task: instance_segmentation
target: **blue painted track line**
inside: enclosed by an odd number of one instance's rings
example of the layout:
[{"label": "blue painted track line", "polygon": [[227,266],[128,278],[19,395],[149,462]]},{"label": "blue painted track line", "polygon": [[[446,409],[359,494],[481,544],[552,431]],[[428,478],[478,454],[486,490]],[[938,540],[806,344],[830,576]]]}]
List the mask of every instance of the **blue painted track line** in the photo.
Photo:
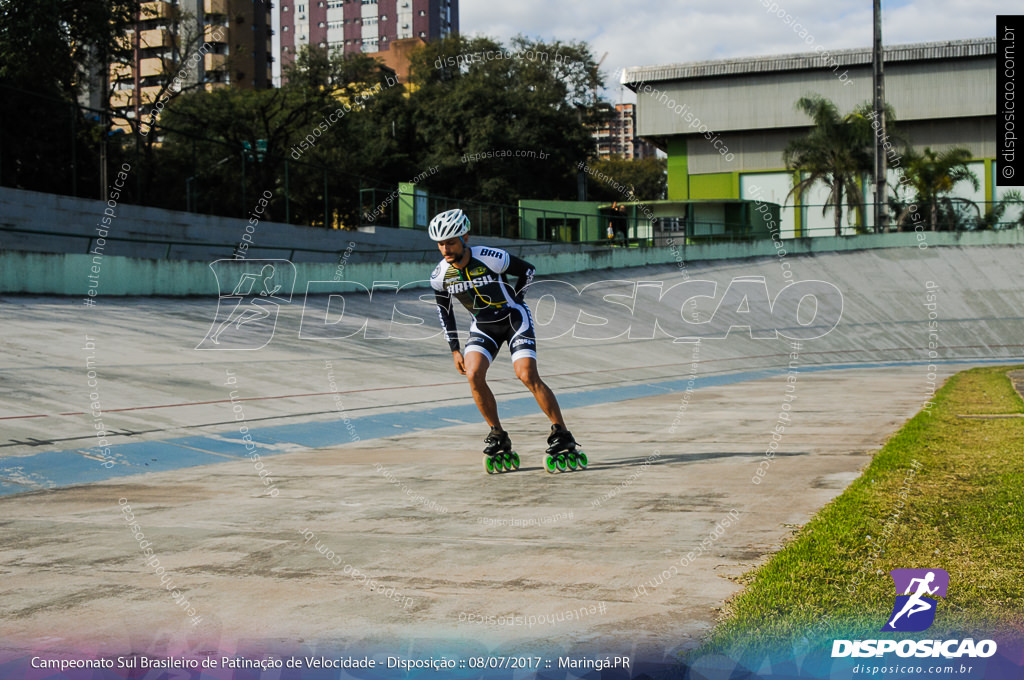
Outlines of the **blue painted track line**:
[{"label": "blue painted track line", "polygon": [[[218,434],[110,445],[106,463],[98,459],[95,448],[48,451],[26,456],[9,458],[0,463],[0,496],[102,481],[151,472],[160,472],[249,458],[238,428]],[[352,442],[350,424],[361,441],[447,427],[457,423],[480,423],[481,419],[475,405],[467,404],[387,413],[323,422],[312,422],[255,428],[249,426],[249,431],[260,457],[283,454],[299,450],[343,445]],[[686,391],[690,383],[689,376],[678,379],[558,394],[563,410]],[[800,365],[799,373],[937,364],[982,364],[1019,363],[1021,359],[975,359],[819,365]],[[691,389],[723,386],[763,379],[787,373],[787,368],[781,367],[711,376],[696,376]],[[532,395],[500,401],[502,416],[507,418],[537,414],[539,410]]]}]

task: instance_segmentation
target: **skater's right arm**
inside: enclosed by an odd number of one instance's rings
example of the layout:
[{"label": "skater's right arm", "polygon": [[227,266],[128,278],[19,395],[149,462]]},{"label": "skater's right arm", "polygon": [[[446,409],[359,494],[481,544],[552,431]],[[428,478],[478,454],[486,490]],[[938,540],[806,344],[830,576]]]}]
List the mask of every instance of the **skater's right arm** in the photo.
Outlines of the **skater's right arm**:
[{"label": "skater's right arm", "polygon": [[460,345],[451,296],[445,291],[435,291],[435,300],[438,310],[439,318],[449,344],[457,370],[465,376],[464,358],[460,350]]},{"label": "skater's right arm", "polygon": [[449,266],[443,260],[434,270],[430,279],[431,286],[435,293],[435,301],[437,306],[439,318],[451,351],[456,368],[462,376],[466,374],[464,359],[460,346],[452,298],[444,285],[444,274]]}]

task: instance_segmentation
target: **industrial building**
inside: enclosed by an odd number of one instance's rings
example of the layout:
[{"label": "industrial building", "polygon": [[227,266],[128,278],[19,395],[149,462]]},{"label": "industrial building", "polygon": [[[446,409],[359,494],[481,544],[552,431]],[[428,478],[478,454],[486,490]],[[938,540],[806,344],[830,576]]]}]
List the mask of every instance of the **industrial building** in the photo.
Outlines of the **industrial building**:
[{"label": "industrial building", "polygon": [[[783,152],[790,140],[807,134],[812,121],[794,106],[799,98],[816,93],[832,101],[844,114],[873,99],[871,48],[827,52],[819,47],[814,51],[796,54],[626,68],[622,82],[637,94],[637,133],[668,154],[668,200],[673,201],[758,200],[782,205],[782,236],[829,235],[834,218],[830,210],[821,213],[828,191],[822,184],[806,194],[799,205],[789,196],[794,175],[784,167]],[[969,163],[981,186],[976,192],[966,183],[958,184],[954,194],[978,202],[998,200],[1006,188],[996,187],[995,104],[996,40],[988,38],[889,46],[884,49],[885,96],[897,116],[899,130],[917,151],[929,147],[938,152],[959,145],[970,150],[975,160]],[[861,216],[844,214],[845,233],[852,233],[857,225],[848,220],[864,219],[863,227],[872,228],[871,210]],[[874,202],[868,176],[862,184],[865,204]],[[726,220],[708,212],[706,205],[700,220]],[[890,184],[898,180],[900,168],[890,167]]]}]

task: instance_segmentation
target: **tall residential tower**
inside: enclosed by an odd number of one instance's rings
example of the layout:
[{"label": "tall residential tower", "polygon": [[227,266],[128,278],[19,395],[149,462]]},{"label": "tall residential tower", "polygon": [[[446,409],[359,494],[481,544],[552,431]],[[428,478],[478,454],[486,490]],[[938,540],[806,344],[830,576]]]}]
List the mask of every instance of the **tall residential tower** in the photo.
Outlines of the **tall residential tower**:
[{"label": "tall residential tower", "polygon": [[346,52],[374,53],[388,51],[392,43],[398,40],[419,38],[428,41],[442,38],[459,31],[459,15],[458,0],[281,0],[277,12],[279,48],[274,51],[281,56],[274,68],[275,82],[279,82],[280,68],[293,61],[296,53],[303,45],[312,44],[332,50],[339,48]]}]

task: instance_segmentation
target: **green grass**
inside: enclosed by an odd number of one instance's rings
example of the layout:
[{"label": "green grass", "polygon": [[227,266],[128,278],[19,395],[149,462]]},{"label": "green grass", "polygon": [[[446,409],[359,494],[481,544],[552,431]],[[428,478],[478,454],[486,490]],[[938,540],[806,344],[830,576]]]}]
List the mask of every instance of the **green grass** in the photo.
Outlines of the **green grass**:
[{"label": "green grass", "polygon": [[[931,413],[920,412],[884,445],[861,476],[797,533],[788,544],[765,564],[741,578],[747,588],[726,606],[723,620],[695,656],[724,651],[736,645],[766,649],[801,641],[822,642],[837,636],[875,638],[891,611],[895,593],[889,570],[896,568],[943,568],[951,575],[947,597],[940,602],[934,626],[910,637],[951,637],[961,630],[981,630],[1020,640],[1024,635],[1024,588],[1020,566],[1024,557],[1024,419],[968,419],[957,415],[1022,413],[1024,405],[1006,376],[1006,366],[973,369],[952,377],[937,393]],[[901,489],[915,460],[919,470],[907,482],[905,505],[901,508]]]}]

